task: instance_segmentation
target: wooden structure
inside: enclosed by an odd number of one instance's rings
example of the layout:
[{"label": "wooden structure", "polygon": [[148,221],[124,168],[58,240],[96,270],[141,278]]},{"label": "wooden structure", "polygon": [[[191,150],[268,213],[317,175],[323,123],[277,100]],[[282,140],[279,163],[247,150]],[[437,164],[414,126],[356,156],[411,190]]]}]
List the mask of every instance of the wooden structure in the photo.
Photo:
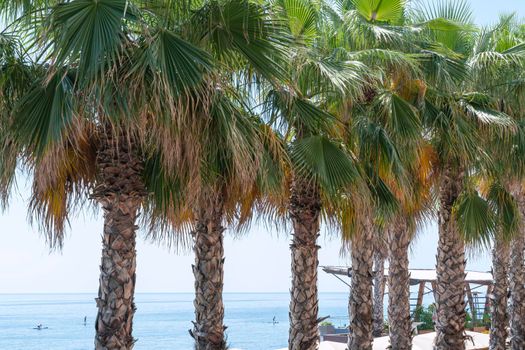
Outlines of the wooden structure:
[{"label": "wooden structure", "polygon": [[[483,316],[490,312],[490,296],[493,286],[493,278],[490,272],[467,271],[465,281],[465,289],[473,323],[476,324],[483,320]],[[411,299],[411,309],[414,310],[418,307],[422,306],[424,295],[431,293],[435,297],[437,276],[435,270],[427,269],[410,269],[410,286],[418,286],[417,297]],[[321,266],[322,270],[334,276],[346,284],[351,285],[339,276],[344,276],[351,279],[352,271],[351,267],[331,266]],[[485,298],[479,299],[480,293],[477,291],[481,288],[486,288],[485,293]],[[385,277],[388,278],[388,269],[385,268]]]}]

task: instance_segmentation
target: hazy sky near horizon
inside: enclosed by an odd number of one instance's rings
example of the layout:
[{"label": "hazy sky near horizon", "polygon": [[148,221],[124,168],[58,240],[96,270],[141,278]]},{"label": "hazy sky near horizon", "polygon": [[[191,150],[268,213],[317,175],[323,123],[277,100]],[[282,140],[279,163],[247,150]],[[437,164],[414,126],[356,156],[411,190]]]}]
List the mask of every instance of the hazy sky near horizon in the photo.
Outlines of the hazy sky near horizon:
[{"label": "hazy sky near horizon", "polygon": [[[68,235],[62,252],[50,252],[36,227],[28,225],[26,207],[28,191],[27,184],[19,183],[19,195],[14,195],[8,210],[0,215],[0,293],[52,293],[83,292],[96,293],[98,288],[102,225],[102,214],[86,214],[72,219]],[[236,238],[226,231],[225,248],[225,292],[287,292],[290,285],[290,232],[278,232],[274,229],[268,230],[262,226],[255,226],[246,234]],[[137,292],[193,292],[193,280],[191,266],[193,259],[191,252],[178,253],[161,246],[145,241],[140,234],[137,245]],[[472,0],[471,2],[478,24],[490,24],[497,20],[500,13],[516,12],[519,17],[525,17],[525,0]],[[433,224],[420,231],[411,249],[411,267],[434,268],[437,239],[437,226]],[[320,265],[348,265],[348,258],[340,256],[340,242],[336,234],[327,233],[320,238],[319,243],[322,247],[319,253]],[[333,277],[319,270],[319,288],[320,292],[337,291],[346,292],[349,288]],[[469,257],[468,268],[483,271],[490,270],[490,254],[486,252],[475,257]]]}]

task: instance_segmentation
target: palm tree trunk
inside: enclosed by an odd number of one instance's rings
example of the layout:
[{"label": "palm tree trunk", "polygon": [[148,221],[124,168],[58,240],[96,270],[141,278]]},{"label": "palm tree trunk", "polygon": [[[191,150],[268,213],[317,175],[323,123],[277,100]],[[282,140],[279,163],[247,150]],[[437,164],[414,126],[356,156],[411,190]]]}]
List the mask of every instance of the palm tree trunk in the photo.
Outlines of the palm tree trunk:
[{"label": "palm tree trunk", "polygon": [[195,264],[192,266],[195,279],[195,296],[194,303],[196,320],[190,334],[195,340],[195,350],[223,350],[227,348],[224,333],[226,328],[223,323],[224,319],[223,288],[224,262],[223,231],[224,203],[222,194],[210,190],[203,193],[195,211],[196,219],[193,235],[194,241]]},{"label": "palm tree trunk", "polygon": [[440,192],[440,203],[438,224],[439,228],[439,238],[436,270],[437,278],[435,295],[437,310],[435,350],[465,350],[464,337],[464,324],[466,315],[465,306],[465,266],[466,266],[464,245],[454,221],[452,212],[453,206],[462,189],[463,173],[449,164],[443,171]]},{"label": "palm tree trunk", "polygon": [[525,195],[521,189],[521,185],[518,184],[517,188],[513,193],[514,197],[517,201],[521,216],[520,227],[520,235],[514,239],[511,244],[510,260],[509,279],[510,301],[509,313],[510,323],[510,342],[512,350],[518,350],[525,349],[525,274],[524,259],[525,237]]},{"label": "palm tree trunk", "polygon": [[349,301],[350,333],[348,341],[348,350],[371,350],[373,338],[372,335],[372,323],[373,303],[372,299],[373,257],[374,249],[373,245],[374,227],[371,218],[367,218],[363,223],[359,234],[354,237],[352,241],[351,260],[352,258],[351,284],[351,288]]},{"label": "palm tree trunk", "polygon": [[317,283],[318,251],[317,238],[319,234],[321,202],[317,186],[310,182],[295,179],[292,185],[289,213],[293,224],[293,238],[291,246],[291,258],[292,280],[290,308],[289,317],[290,321],[289,338],[289,350],[311,350],[318,349],[319,343],[318,316],[318,296]]},{"label": "palm tree trunk", "polygon": [[410,233],[405,218],[398,217],[393,227],[389,232],[388,248],[389,248],[389,301],[388,312],[390,341],[392,350],[410,350],[412,347],[412,342],[410,308],[410,278],[408,252],[410,241]]},{"label": "palm tree trunk", "polygon": [[384,277],[384,269],[385,259],[387,255],[385,251],[387,248],[383,238],[378,237],[375,241],[374,260],[374,270],[373,293],[374,297],[373,306],[373,337],[382,337],[384,330],[384,295],[386,280]]},{"label": "palm tree trunk", "polygon": [[124,135],[109,128],[103,131],[97,156],[97,165],[99,173],[97,185],[92,196],[101,204],[104,211],[104,224],[103,243],[99,291],[97,301],[98,312],[95,327],[96,331],[95,342],[95,350],[127,350],[133,348],[132,326],[135,309],[134,300],[134,294],[136,275],[136,259],[135,240],[137,227],[135,223],[145,192],[141,176],[143,167],[143,163],[136,153],[134,147]]},{"label": "palm tree trunk", "polygon": [[493,268],[494,287],[491,298],[491,317],[490,340],[490,350],[506,350],[508,318],[507,310],[508,300],[508,281],[507,277],[509,258],[509,252],[510,248],[508,243],[496,240],[494,244],[493,255]]}]

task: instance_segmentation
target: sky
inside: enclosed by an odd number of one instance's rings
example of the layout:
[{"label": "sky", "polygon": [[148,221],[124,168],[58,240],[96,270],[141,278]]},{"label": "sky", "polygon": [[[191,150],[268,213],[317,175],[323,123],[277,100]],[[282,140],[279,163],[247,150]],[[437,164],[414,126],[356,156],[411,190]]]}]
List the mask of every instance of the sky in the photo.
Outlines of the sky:
[{"label": "sky", "polygon": [[[22,179],[8,209],[0,217],[0,293],[97,293],[101,246],[102,214],[86,214],[73,218],[62,252],[51,252],[46,246],[44,237],[38,233],[38,227],[33,227],[28,223],[26,206],[28,193],[28,187]],[[290,231],[279,231],[257,225],[239,238],[226,230],[225,243],[225,292],[288,292],[290,287]],[[137,292],[193,292],[193,277],[191,269],[193,258],[191,251],[179,252],[146,240],[140,233],[137,244]],[[410,263],[413,268],[434,268],[437,242],[437,226],[434,222],[420,231],[411,247]],[[516,12],[519,17],[525,17],[525,0],[471,0],[478,24],[489,24],[497,21],[499,13]],[[336,233],[324,232],[319,241],[321,248],[319,252],[320,265],[349,265],[349,258],[340,255],[340,242]],[[348,287],[332,276],[319,271],[319,292],[348,292]],[[468,268],[473,270],[490,271],[490,252],[485,252],[468,257]]]}]

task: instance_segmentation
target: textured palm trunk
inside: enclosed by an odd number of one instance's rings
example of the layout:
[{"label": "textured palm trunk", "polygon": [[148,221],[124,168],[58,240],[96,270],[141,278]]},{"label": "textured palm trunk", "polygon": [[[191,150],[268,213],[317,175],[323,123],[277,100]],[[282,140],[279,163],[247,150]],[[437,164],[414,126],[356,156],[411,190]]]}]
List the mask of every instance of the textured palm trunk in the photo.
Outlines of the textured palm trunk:
[{"label": "textured palm trunk", "polygon": [[293,225],[293,238],[291,246],[291,259],[292,281],[289,317],[290,322],[289,335],[289,350],[311,350],[318,349],[319,345],[318,314],[318,295],[317,284],[318,250],[317,239],[319,235],[321,201],[317,186],[312,183],[295,179],[292,187],[289,212]]},{"label": "textured palm trunk", "polygon": [[387,254],[385,251],[387,248],[384,239],[378,237],[374,242],[375,243],[374,254],[374,268],[373,295],[374,299],[373,302],[373,336],[378,337],[382,336],[384,331],[384,296],[386,280],[384,276],[384,265]]},{"label": "textured palm trunk", "polygon": [[195,279],[195,296],[194,303],[196,320],[190,333],[195,340],[195,350],[223,350],[227,348],[225,338],[223,293],[224,257],[223,235],[224,229],[223,225],[224,207],[224,202],[222,194],[210,190],[202,195],[195,212],[196,220],[193,233],[194,241],[195,264],[192,266]]},{"label": "textured palm trunk", "polygon": [[405,218],[399,217],[392,228],[389,232],[388,249],[389,247],[389,274],[388,278],[389,290],[389,301],[388,312],[390,341],[392,350],[410,350],[412,347],[412,342],[410,308],[410,280],[408,252],[411,237]]},{"label": "textured palm trunk", "polygon": [[507,305],[508,307],[508,280],[507,278],[510,248],[508,243],[496,240],[494,244],[492,264],[494,286],[491,297],[491,317],[490,340],[490,350],[505,350],[508,334],[507,330],[508,322]]},{"label": "textured palm trunk", "polygon": [[462,189],[463,173],[452,166],[448,166],[443,171],[440,192],[440,206],[438,215],[439,235],[436,271],[437,275],[436,289],[435,293],[437,310],[435,350],[465,350],[464,337],[464,324],[466,315],[465,306],[465,266],[466,266],[464,245],[454,221],[452,212],[453,206]]},{"label": "textured palm trunk", "polygon": [[352,244],[351,257],[352,261],[351,282],[351,288],[349,302],[349,315],[350,319],[349,323],[350,333],[348,341],[348,350],[368,350],[372,349],[372,323],[373,303],[372,299],[373,259],[374,248],[373,244],[374,228],[370,218],[366,218],[362,224],[362,228],[359,235],[356,235],[352,240]]},{"label": "textured palm trunk", "polygon": [[517,185],[513,193],[514,197],[517,201],[521,215],[520,230],[519,236],[515,238],[511,244],[509,278],[510,300],[509,314],[510,322],[510,344],[512,350],[518,350],[525,349],[525,274],[524,259],[525,237],[525,195],[521,189],[521,185]]},{"label": "textured palm trunk", "polygon": [[95,350],[127,350],[133,348],[132,326],[135,309],[134,300],[134,294],[136,275],[136,259],[135,240],[137,227],[135,223],[145,192],[141,176],[143,164],[129,140],[121,133],[107,129],[102,136],[97,156],[97,165],[99,173],[98,182],[94,191],[93,196],[101,205],[104,211],[104,224],[102,257],[100,269],[100,283],[97,301],[98,312],[95,327],[96,331],[95,342]]}]

